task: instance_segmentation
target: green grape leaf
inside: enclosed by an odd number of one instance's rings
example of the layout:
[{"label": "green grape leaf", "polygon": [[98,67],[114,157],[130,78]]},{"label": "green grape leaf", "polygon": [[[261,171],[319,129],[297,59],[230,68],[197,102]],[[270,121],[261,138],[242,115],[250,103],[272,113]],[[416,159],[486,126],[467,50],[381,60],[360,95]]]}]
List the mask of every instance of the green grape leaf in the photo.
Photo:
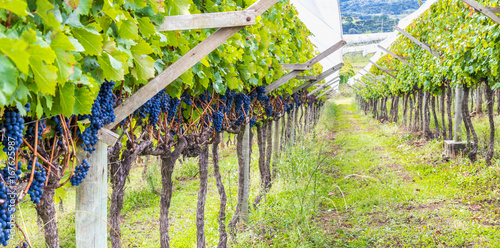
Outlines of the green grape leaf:
[{"label": "green grape leaf", "polygon": [[122,64],[122,63],[106,52],[102,55],[102,56],[98,57],[98,62],[101,66],[101,67],[103,74],[102,74],[104,79],[111,80],[119,81],[124,80],[124,70]]},{"label": "green grape leaf", "polygon": [[134,40],[138,39],[138,27],[136,23],[132,20],[127,20],[123,21],[119,29],[118,34],[121,38]]},{"label": "green grape leaf", "polygon": [[27,6],[27,4],[25,1],[19,0],[0,0],[0,8],[2,9],[6,9],[21,17],[25,17],[28,14],[26,10]]},{"label": "green grape leaf", "polygon": [[56,32],[56,33],[52,35],[52,40],[50,46],[53,50],[58,50],[58,49],[62,50],[71,51],[75,50],[75,46],[73,44],[70,40],[68,36],[61,32]]},{"label": "green grape leaf", "polygon": [[148,1],[153,9],[155,13],[161,13],[165,12],[165,2],[164,4],[163,0],[148,0]]},{"label": "green grape leaf", "polygon": [[135,66],[133,70],[132,71],[132,75],[133,73],[134,77],[140,80],[146,80],[155,76],[155,71],[154,66],[155,60],[149,56],[145,55],[139,55],[134,53],[133,58]]},{"label": "green grape leaf", "polygon": [[35,109],[37,118],[41,118],[43,114],[43,107],[41,103],[41,101],[37,101],[36,107]]},{"label": "green grape leaf", "polygon": [[238,89],[238,87],[239,83],[237,78],[235,77],[229,77],[231,78],[227,78],[226,81],[229,89],[234,90]]},{"label": "green grape leaf", "polygon": [[16,89],[18,84],[18,80],[17,79],[19,75],[19,71],[15,67],[13,63],[7,58],[4,56],[0,56],[0,77],[2,80],[0,90],[0,107],[7,105],[10,100],[10,98]]},{"label": "green grape leaf", "polygon": [[86,15],[88,14],[90,9],[92,6],[92,4],[93,0],[80,0],[78,6],[77,10],[76,8],[76,13],[79,14]]},{"label": "green grape leaf", "polygon": [[31,53],[31,57],[36,57],[44,61],[49,64],[51,64],[55,62],[56,56],[55,52],[49,47],[42,47],[39,45],[34,44],[29,47],[29,49]]},{"label": "green grape leaf", "polygon": [[36,0],[36,4],[38,8],[36,12],[39,15],[43,22],[46,27],[50,27],[55,29],[59,28],[61,24],[56,18],[53,12],[51,10],[55,7],[47,0]]},{"label": "green grape leaf", "polygon": [[64,84],[70,77],[74,72],[75,71],[74,66],[76,62],[74,57],[71,53],[64,51],[60,50],[56,50],[56,57],[54,65],[58,68],[57,74],[58,76],[58,81],[61,86],[65,85]]},{"label": "green grape leaf", "polygon": [[93,31],[81,28],[75,28],[77,29],[72,29],[72,31],[74,38],[76,38],[81,45],[84,49],[84,54],[91,55],[101,55],[102,51],[103,43],[102,44],[103,39],[101,35],[96,31]]},{"label": "green grape leaf", "polygon": [[58,99],[61,107],[61,113],[65,116],[71,116],[73,113],[73,111],[75,103],[75,86],[73,83],[69,83],[62,87],[59,87],[59,90],[56,95],[56,99]]},{"label": "green grape leaf", "polygon": [[168,15],[172,16],[175,15],[186,15],[190,14],[189,9],[191,2],[190,0],[167,0],[166,2],[166,6],[168,6]]},{"label": "green grape leaf", "polygon": [[216,72],[215,74],[214,72],[215,82],[213,82],[213,86],[215,91],[219,94],[224,94],[226,88],[222,80],[222,78],[220,74],[220,72]]},{"label": "green grape leaf", "polygon": [[82,88],[77,88],[75,91],[75,102],[73,114],[90,114],[93,103],[94,102],[92,94],[88,88],[86,87],[80,87]]},{"label": "green grape leaf", "polygon": [[134,77],[140,80],[146,80],[155,76],[155,71],[154,66],[155,60],[146,54],[153,53],[153,49],[142,39],[137,45],[133,46],[130,50],[132,52],[134,64],[135,66],[132,73],[133,73]]},{"label": "green grape leaf", "polygon": [[14,40],[9,38],[3,37],[5,38],[0,38],[0,51],[2,52],[10,58],[21,72],[27,75],[29,70],[29,65],[28,61],[30,54],[26,50],[28,44],[22,40]]},{"label": "green grape leaf", "polygon": [[29,59],[29,63],[34,75],[35,82],[38,88],[42,93],[47,94],[53,95],[55,94],[57,75],[57,68],[52,65],[44,65],[42,59],[38,56],[31,56]]},{"label": "green grape leaf", "polygon": [[146,17],[143,17],[138,19],[138,26],[141,32],[144,37],[148,38],[152,35],[155,35],[156,33],[155,25],[152,24],[150,18]]}]

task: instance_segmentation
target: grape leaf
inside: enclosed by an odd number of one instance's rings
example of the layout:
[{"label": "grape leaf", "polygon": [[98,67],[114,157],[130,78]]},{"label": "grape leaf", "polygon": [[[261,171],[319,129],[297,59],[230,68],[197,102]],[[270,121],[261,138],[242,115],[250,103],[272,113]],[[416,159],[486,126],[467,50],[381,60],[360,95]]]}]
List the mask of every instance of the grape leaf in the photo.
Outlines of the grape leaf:
[{"label": "grape leaf", "polygon": [[78,41],[82,46],[85,50],[83,52],[88,55],[101,55],[102,51],[103,44],[102,42],[103,40],[101,36],[97,31],[93,31],[81,28],[77,28],[72,30],[73,35]]},{"label": "grape leaf", "polygon": [[151,22],[150,18],[146,17],[143,17],[138,19],[138,25],[141,32],[144,37],[148,38],[152,35],[156,34],[156,30],[154,25]]},{"label": "grape leaf", "polygon": [[57,50],[56,53],[56,57],[54,65],[58,68],[58,72],[57,73],[58,77],[58,81],[61,86],[65,85],[64,84],[74,72],[75,59],[73,55],[71,53],[61,50]]},{"label": "grape leaf", "polygon": [[10,99],[9,99],[17,87],[18,83],[17,79],[19,75],[19,71],[17,70],[12,62],[4,56],[0,56],[0,77],[2,80],[0,90],[0,107],[7,105]]},{"label": "grape leaf", "polygon": [[73,111],[75,103],[75,86],[73,83],[69,83],[62,87],[59,87],[59,90],[56,95],[56,99],[58,98],[60,106],[61,106],[61,113],[65,116],[71,116],[73,113]]},{"label": "grape leaf", "polygon": [[38,56],[31,56],[29,59],[29,65],[30,65],[34,75],[35,82],[38,88],[42,93],[47,94],[53,95],[55,94],[57,75],[57,68],[52,65],[44,65],[42,59]]},{"label": "grape leaf", "polygon": [[76,12],[78,14],[87,15],[89,12],[89,10],[92,6],[92,0],[80,0],[80,1],[78,5],[78,9],[77,7]]},{"label": "grape leaf", "polygon": [[30,46],[29,49],[31,53],[31,57],[36,57],[44,61],[49,64],[55,63],[54,62],[56,58],[56,55],[53,50],[49,47],[41,47],[40,45],[34,44]]},{"label": "grape leaf", "polygon": [[145,55],[139,55],[135,53],[134,52],[133,57],[133,58],[135,66],[133,70],[132,69],[132,73],[137,79],[142,80],[146,80],[155,76],[155,71],[154,66],[155,60],[149,56]]},{"label": "grape leaf", "polygon": [[98,62],[101,66],[103,72],[102,76],[103,74],[104,79],[111,80],[119,81],[124,80],[124,71],[122,65],[122,63],[106,52],[102,56],[98,57]]},{"label": "grape leaf", "polygon": [[28,60],[30,55],[26,50],[27,44],[24,40],[14,40],[9,38],[3,37],[5,38],[0,38],[0,50],[11,59],[20,71],[25,74],[28,74],[29,66]]},{"label": "grape leaf", "polygon": [[39,15],[43,22],[46,27],[50,27],[55,29],[59,28],[61,24],[56,18],[53,12],[49,11],[55,7],[47,0],[37,0],[36,3],[38,8],[36,12]]},{"label": "grape leaf", "polygon": [[123,21],[120,28],[118,32],[118,34],[121,38],[134,40],[138,39],[138,27],[136,23],[135,24],[133,20],[127,20]]},{"label": "grape leaf", "polygon": [[73,44],[70,40],[68,36],[67,36],[63,33],[59,31],[52,35],[52,40],[50,45],[52,49],[56,50],[60,49],[62,50],[71,51],[75,50],[75,46]]},{"label": "grape leaf", "polygon": [[21,17],[25,17],[28,14],[26,10],[27,6],[27,4],[25,1],[19,0],[0,0],[0,8],[5,9],[6,9]]},{"label": "grape leaf", "polygon": [[167,0],[166,2],[166,6],[168,6],[168,15],[172,16],[175,15],[186,15],[190,14],[189,9],[191,2],[190,0]]},{"label": "grape leaf", "polygon": [[76,99],[74,107],[73,114],[90,114],[93,103],[94,102],[92,94],[88,88],[86,87],[80,87],[82,88],[77,88],[75,91],[75,99]]}]

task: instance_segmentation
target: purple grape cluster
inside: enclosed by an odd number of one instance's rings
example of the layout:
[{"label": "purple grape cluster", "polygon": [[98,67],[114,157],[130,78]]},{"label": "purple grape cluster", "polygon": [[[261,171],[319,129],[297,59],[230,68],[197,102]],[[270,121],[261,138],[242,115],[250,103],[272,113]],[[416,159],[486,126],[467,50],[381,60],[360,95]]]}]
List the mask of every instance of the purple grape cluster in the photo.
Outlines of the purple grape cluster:
[{"label": "purple grape cluster", "polygon": [[[31,199],[34,204],[39,204],[41,198],[43,194],[43,188],[45,184],[45,182],[47,178],[46,172],[42,165],[37,161],[35,167],[34,175],[34,179],[28,191],[28,195],[29,194]],[[34,161],[30,160],[27,167],[28,171],[31,171],[26,175],[27,179],[31,177],[31,173],[33,162]]]},{"label": "purple grape cluster", "polygon": [[71,176],[70,181],[73,186],[77,186],[81,184],[83,180],[84,179],[85,179],[89,169],[90,169],[90,167],[86,159],[83,159],[81,164],[80,165],[75,167],[74,174]]},{"label": "purple grape cluster", "polygon": [[11,224],[10,224],[12,216],[15,212],[15,208],[9,206],[11,197],[14,196],[17,198],[17,195],[15,191],[9,187],[2,181],[0,184],[0,199],[3,200],[3,203],[0,203],[0,243],[4,246],[8,246],[8,240],[10,239],[11,229]]},{"label": "purple grape cluster", "polygon": [[213,113],[213,125],[216,132],[221,132],[222,130],[224,118],[224,115],[222,111],[218,110]]},{"label": "purple grape cluster", "polygon": [[13,157],[15,152],[17,152],[20,146],[23,142],[22,137],[23,139],[23,130],[25,129],[24,120],[17,109],[6,109],[3,116],[3,121],[2,125],[5,130],[5,134],[6,138],[3,138],[2,142],[3,146],[3,151],[8,154],[9,157]]},{"label": "purple grape cluster", "polygon": [[97,135],[99,130],[106,125],[111,123],[115,121],[115,117],[114,110],[113,106],[115,101],[115,97],[112,91],[115,84],[115,82],[105,80],[101,87],[97,97],[94,102],[89,118],[91,125],[82,133],[78,130],[77,132],[83,140],[82,146],[86,152],[92,153],[95,149],[98,139]]}]

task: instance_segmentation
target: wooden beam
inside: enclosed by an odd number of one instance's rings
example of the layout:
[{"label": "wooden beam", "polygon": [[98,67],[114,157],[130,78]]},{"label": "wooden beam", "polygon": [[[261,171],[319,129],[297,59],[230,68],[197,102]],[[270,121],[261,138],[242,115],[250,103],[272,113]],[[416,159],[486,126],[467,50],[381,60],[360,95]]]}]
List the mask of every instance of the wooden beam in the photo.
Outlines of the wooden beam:
[{"label": "wooden beam", "polygon": [[159,31],[176,31],[180,30],[203,29],[217,28],[246,26],[255,24],[256,14],[254,10],[245,10],[243,11],[222,12],[216,13],[210,13],[186,15],[166,16],[163,22],[159,27]]},{"label": "wooden beam", "polygon": [[367,73],[368,74],[374,78],[375,80],[383,82],[382,81],[378,76],[377,76],[370,72],[366,70],[365,70]]},{"label": "wooden beam", "polygon": [[397,55],[389,50],[385,48],[380,45],[378,45],[379,48],[385,52],[389,54],[399,60],[403,63],[413,68],[414,68],[414,65],[411,64],[401,57],[402,56]]},{"label": "wooden beam", "polygon": [[377,68],[390,76],[395,79],[397,79],[397,77],[396,77],[387,70],[383,68],[377,64],[371,61],[368,61],[371,63],[377,67]]},{"label": "wooden beam", "polygon": [[266,94],[268,94],[287,82],[292,79],[299,75],[299,74],[303,72],[302,70],[293,70],[284,76],[274,82],[270,85],[269,85],[265,88],[266,92]]},{"label": "wooden beam", "polygon": [[324,92],[317,97],[319,98],[323,97],[322,96],[335,90],[338,90],[339,88],[340,87],[335,87],[333,88],[332,88]]},{"label": "wooden beam", "polygon": [[311,68],[311,66],[304,64],[281,64],[282,68],[282,69],[287,70],[310,70]]},{"label": "wooden beam", "polygon": [[486,7],[486,9],[496,14],[500,13],[500,7]]},{"label": "wooden beam", "polygon": [[485,15],[491,19],[495,22],[499,24],[500,24],[500,17],[495,14],[496,13],[489,9],[491,8],[489,8],[485,7],[479,3],[473,0],[461,0],[479,12]]},{"label": "wooden beam", "polygon": [[107,144],[108,145],[113,146],[120,140],[118,140],[120,136],[117,134],[106,128],[102,128],[98,131],[98,135],[100,139],[100,140]]},{"label": "wooden beam", "polygon": [[339,63],[339,64],[320,74],[316,80],[312,80],[305,83],[294,89],[293,92],[295,93],[301,90],[306,89],[317,83],[321,81],[332,74],[336,72],[342,68],[344,64],[343,63]]},{"label": "wooden beam", "polygon": [[[206,39],[200,43],[179,59],[157,76],[117,107],[115,109],[116,121],[106,126],[110,130],[162,90],[206,56],[243,28],[240,26],[238,27],[230,27],[218,29]],[[276,3],[279,0],[259,0],[249,7],[247,10],[253,10],[256,16],[260,15]]]},{"label": "wooden beam", "polygon": [[312,80],[316,80],[317,78],[317,76],[298,76],[294,78],[299,79]]},{"label": "wooden beam", "polygon": [[[345,45],[346,43],[343,39],[335,44],[331,47],[321,53],[304,64],[302,64],[308,68],[310,68],[315,64],[319,62],[323,59],[327,57]],[[266,88],[266,94],[268,94],[282,85],[286,83],[291,79],[299,75],[297,74],[291,78],[290,77],[290,73],[286,75],[285,74],[285,79],[281,78],[271,84],[267,87]],[[299,74],[305,70],[301,70],[297,69],[291,72],[300,71]],[[323,79],[319,80],[320,81]]]},{"label": "wooden beam", "polygon": [[331,47],[326,50],[312,59],[305,63],[307,65],[312,66],[317,63],[319,62],[333,53],[344,46],[345,44],[346,46],[346,41],[342,40],[338,42]]},{"label": "wooden beam", "polygon": [[434,51],[428,46],[414,37],[404,30],[395,25],[394,28],[399,32],[409,39],[428,52],[438,58],[441,56],[435,51]]},{"label": "wooden beam", "polygon": [[340,81],[339,77],[338,77],[334,79],[329,82],[318,87],[311,92],[307,95],[308,97],[334,84],[335,83]]}]

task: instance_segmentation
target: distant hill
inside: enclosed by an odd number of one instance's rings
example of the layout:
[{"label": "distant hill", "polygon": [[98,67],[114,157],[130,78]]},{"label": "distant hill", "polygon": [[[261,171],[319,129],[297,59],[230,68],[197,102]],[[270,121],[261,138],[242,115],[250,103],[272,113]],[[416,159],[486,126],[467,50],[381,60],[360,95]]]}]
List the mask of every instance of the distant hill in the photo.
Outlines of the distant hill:
[{"label": "distant hill", "polygon": [[371,33],[388,32],[393,31],[393,27],[399,20],[401,18],[411,13],[420,7],[420,0],[340,0],[340,6],[342,18],[342,23],[344,34],[354,34]]},{"label": "distant hill", "polygon": [[348,16],[359,17],[364,16],[379,15],[383,14],[388,15],[399,15],[406,14],[410,13],[419,8],[419,0],[340,0],[340,6],[341,12],[343,16]]}]

